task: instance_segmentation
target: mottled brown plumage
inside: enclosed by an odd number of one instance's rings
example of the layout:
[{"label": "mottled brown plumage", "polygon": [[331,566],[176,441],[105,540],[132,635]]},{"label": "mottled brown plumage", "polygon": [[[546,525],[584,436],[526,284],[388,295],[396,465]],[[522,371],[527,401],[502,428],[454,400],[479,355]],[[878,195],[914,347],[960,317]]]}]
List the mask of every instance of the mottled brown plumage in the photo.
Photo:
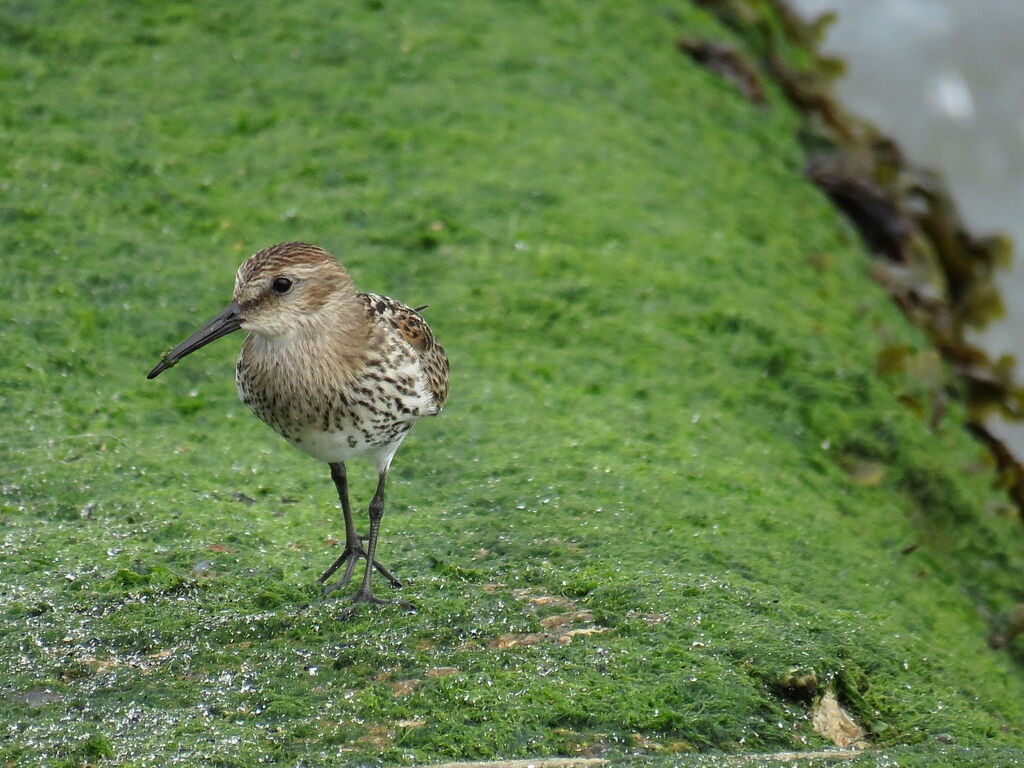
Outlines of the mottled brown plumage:
[{"label": "mottled brown plumage", "polygon": [[[295,446],[330,465],[343,509],[346,527],[346,550],[320,578],[323,583],[342,565],[346,567],[339,581],[324,590],[328,592],[349,582],[358,558],[368,560],[363,582],[353,602],[383,602],[372,594],[371,577],[374,566],[396,585],[400,582],[374,558],[383,505],[385,478],[395,452],[418,418],[439,413],[447,397],[449,368],[445,352],[418,311],[385,296],[357,292],[347,270],[322,248],[304,243],[281,243],[250,256],[237,270],[233,301],[215,318],[167,354],[149,374],[150,379],[205,344],[239,328],[247,330],[235,372],[239,396],[254,413]],[[362,455],[372,459],[378,471],[378,489],[370,504],[370,532],[366,548],[355,531],[348,500],[345,460]]]}]

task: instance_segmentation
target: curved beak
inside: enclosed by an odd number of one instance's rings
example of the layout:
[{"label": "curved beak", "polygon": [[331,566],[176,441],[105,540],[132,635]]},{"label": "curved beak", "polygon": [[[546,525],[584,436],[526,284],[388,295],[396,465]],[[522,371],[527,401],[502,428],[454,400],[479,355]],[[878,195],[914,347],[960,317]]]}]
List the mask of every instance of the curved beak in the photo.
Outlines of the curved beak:
[{"label": "curved beak", "polygon": [[147,375],[147,379],[152,379],[165,370],[173,366],[182,358],[213,341],[237,330],[241,327],[243,321],[240,308],[237,302],[232,301],[216,316],[178,345],[164,353],[158,363]]}]

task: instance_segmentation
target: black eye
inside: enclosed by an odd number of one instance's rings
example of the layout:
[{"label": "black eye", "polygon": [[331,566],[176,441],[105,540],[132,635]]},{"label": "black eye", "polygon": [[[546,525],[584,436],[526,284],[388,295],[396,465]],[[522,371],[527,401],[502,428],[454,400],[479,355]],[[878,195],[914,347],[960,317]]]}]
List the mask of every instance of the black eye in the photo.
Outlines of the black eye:
[{"label": "black eye", "polygon": [[292,282],[290,279],[283,277],[276,277],[272,282],[271,286],[273,291],[278,294],[285,294],[292,288]]}]

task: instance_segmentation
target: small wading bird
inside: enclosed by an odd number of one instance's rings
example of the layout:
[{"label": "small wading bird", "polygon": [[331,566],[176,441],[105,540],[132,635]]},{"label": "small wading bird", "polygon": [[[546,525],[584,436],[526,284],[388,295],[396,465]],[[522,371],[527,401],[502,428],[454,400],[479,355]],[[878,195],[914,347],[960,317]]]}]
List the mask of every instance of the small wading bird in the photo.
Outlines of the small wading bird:
[{"label": "small wading bird", "polygon": [[[146,378],[152,379],[198,348],[239,329],[248,330],[235,369],[239,397],[255,414],[296,447],[329,464],[344,514],[346,541],[342,554],[319,578],[327,594],[349,583],[359,558],[367,560],[361,584],[350,600],[354,603],[409,603],[379,599],[372,593],[371,578],[375,568],[396,587],[402,583],[376,559],[387,472],[395,452],[418,418],[439,413],[447,397],[449,366],[446,354],[417,310],[384,296],[356,291],[349,273],[334,257],[318,246],[294,242],[273,245],[248,257],[237,270],[233,300],[213,319],[163,356]],[[345,460],[365,454],[376,466],[379,482],[369,507],[370,528],[365,547],[354,526],[349,501]],[[343,565],[342,577],[329,585],[326,581]]]}]

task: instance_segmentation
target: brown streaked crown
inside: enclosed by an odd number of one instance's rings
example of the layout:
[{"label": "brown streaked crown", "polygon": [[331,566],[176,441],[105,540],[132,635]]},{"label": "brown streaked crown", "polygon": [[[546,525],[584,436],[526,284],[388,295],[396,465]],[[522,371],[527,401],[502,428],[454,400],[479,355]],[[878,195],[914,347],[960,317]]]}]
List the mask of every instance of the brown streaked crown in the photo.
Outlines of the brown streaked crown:
[{"label": "brown streaked crown", "polygon": [[267,247],[250,256],[239,268],[236,281],[247,282],[253,280],[256,276],[285,271],[296,266],[305,265],[311,266],[331,262],[338,264],[337,260],[327,251],[316,245],[300,242],[284,242]]}]

